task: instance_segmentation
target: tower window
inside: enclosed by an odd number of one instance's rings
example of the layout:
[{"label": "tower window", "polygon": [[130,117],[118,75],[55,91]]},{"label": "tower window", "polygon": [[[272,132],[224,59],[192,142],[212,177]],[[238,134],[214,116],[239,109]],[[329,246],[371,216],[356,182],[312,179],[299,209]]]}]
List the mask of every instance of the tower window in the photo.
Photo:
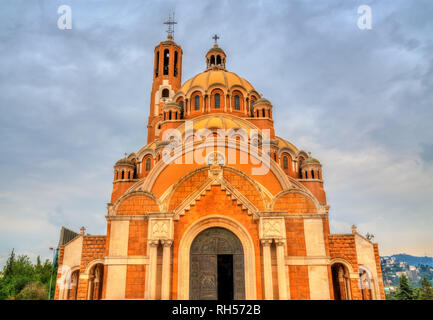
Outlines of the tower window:
[{"label": "tower window", "polygon": [[212,55],[210,61],[210,65],[213,66],[215,65],[215,56]]},{"label": "tower window", "polygon": [[265,117],[265,109],[262,109],[262,116]]},{"label": "tower window", "polygon": [[163,89],[162,92],[162,97],[164,98],[168,98],[169,96],[169,89],[165,88],[167,89]]},{"label": "tower window", "polygon": [[175,51],[174,60],[174,76],[176,77],[178,73],[178,69],[177,65],[178,61],[178,53],[179,52]]},{"label": "tower window", "polygon": [[195,99],[194,108],[194,110],[199,110],[200,108],[199,101],[199,97],[197,94],[194,99]]},{"label": "tower window", "polygon": [[235,95],[235,101],[234,99],[235,103],[235,110],[240,110],[240,100],[238,95]]},{"label": "tower window", "polygon": [[125,178],[125,174],[123,170],[122,169],[121,179],[124,179]]},{"label": "tower window", "polygon": [[172,120],[172,111],[169,111],[169,120]]},{"label": "tower window", "polygon": [[157,54],[156,59],[155,65],[156,64],[155,72],[155,76],[158,77],[159,71],[159,62],[160,54],[158,50]]},{"label": "tower window", "polygon": [[221,56],[219,55],[217,55],[216,63],[218,66],[221,65]]},{"label": "tower window", "polygon": [[308,179],[308,171],[305,171],[305,179]]},{"label": "tower window", "polygon": [[151,159],[149,158],[146,159],[145,169],[146,171],[150,171],[151,163]]},{"label": "tower window", "polygon": [[220,94],[216,93],[214,97],[215,101],[214,100],[215,104],[215,108],[220,108]]},{"label": "tower window", "polygon": [[163,73],[164,75],[168,75],[169,71],[169,51],[170,50],[166,49],[164,51],[164,62]]},{"label": "tower window", "polygon": [[288,168],[288,159],[285,155],[283,158],[283,167],[286,171]]},{"label": "tower window", "polygon": [[311,178],[314,179],[314,170],[311,170]]}]

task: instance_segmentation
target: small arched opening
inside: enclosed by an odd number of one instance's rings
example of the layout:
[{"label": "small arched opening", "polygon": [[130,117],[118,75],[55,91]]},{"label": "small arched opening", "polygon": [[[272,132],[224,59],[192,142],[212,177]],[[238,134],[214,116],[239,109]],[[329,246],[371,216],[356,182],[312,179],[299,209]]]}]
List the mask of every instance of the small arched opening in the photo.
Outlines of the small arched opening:
[{"label": "small arched opening", "polygon": [[92,266],[89,272],[89,285],[88,300],[100,300],[102,297],[102,293],[103,275],[104,267],[102,263],[97,263],[93,266]]},{"label": "small arched opening", "polygon": [[334,300],[352,300],[351,295],[350,276],[348,268],[344,264],[340,263],[335,263],[331,265],[332,279],[334,295]]}]

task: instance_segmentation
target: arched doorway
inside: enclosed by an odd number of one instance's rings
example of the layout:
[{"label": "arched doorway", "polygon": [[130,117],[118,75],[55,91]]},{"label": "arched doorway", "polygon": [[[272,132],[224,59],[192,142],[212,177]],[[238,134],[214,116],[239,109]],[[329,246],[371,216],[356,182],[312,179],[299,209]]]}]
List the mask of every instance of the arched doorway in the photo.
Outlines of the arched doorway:
[{"label": "arched doorway", "polygon": [[79,279],[80,271],[78,270],[76,270],[72,272],[71,275],[70,287],[67,292],[67,300],[77,300],[77,296]]},{"label": "arched doorway", "polygon": [[204,230],[197,235],[191,244],[190,255],[190,299],[195,300],[240,300],[245,299],[244,251],[241,242],[235,234],[225,228],[213,227]]},{"label": "arched doorway", "polygon": [[100,300],[102,297],[102,293],[103,273],[104,267],[102,263],[98,263],[91,267],[91,268],[89,272],[89,287],[88,300]]},{"label": "arched doorway", "polygon": [[363,266],[359,266],[359,277],[362,300],[372,300],[374,299],[373,286],[373,281],[369,271]]},{"label": "arched doorway", "polygon": [[331,267],[332,274],[332,278],[334,294],[334,300],[351,300],[351,296],[350,277],[349,272],[347,268],[344,264],[340,263],[334,263]]}]

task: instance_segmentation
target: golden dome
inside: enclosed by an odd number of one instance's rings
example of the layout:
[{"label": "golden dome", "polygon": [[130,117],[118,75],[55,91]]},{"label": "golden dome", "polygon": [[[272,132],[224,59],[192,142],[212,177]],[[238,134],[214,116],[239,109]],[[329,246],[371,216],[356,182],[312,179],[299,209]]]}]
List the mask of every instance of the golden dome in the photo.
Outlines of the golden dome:
[{"label": "golden dome", "polygon": [[[228,114],[220,113],[222,114],[209,114],[200,116],[194,119],[193,126],[193,130],[195,131],[203,129],[222,129],[227,130],[232,129],[236,130],[239,129],[243,129],[249,134],[252,129],[260,131],[257,127],[250,122],[242,118],[238,117]],[[177,128],[182,135],[184,134],[186,129],[185,124],[183,124]]]},{"label": "golden dome", "polygon": [[219,85],[226,88],[228,90],[232,90],[235,86],[238,87],[244,88],[247,93],[250,93],[251,91],[255,91],[254,87],[245,79],[239,76],[235,73],[231,72],[221,69],[210,69],[198,74],[184,83],[179,91],[186,95],[195,89],[201,89],[207,91],[214,86],[218,86]]}]

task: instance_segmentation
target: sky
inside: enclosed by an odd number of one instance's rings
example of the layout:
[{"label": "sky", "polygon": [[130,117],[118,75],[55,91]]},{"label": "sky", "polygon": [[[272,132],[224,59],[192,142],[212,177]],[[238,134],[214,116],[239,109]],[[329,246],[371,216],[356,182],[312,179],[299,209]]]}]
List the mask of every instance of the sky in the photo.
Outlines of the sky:
[{"label": "sky", "polygon": [[[89,234],[106,234],[106,207],[112,187],[113,164],[127,152],[136,152],[146,144],[146,122],[149,110],[154,46],[166,39],[164,22],[173,9],[176,13],[175,41],[183,47],[183,82],[205,69],[205,53],[213,44],[212,36],[216,33],[220,36],[219,44],[227,54],[227,68],[250,81],[257,91],[272,102],[276,133],[321,161],[328,201],[331,233],[350,233],[354,223],[361,234],[372,233],[382,255],[401,253],[433,256],[433,20],[433,2],[429,0],[340,0],[268,1],[240,0],[233,1],[53,0],[1,0],[0,6],[0,267],[12,250],[32,257],[52,258],[49,248],[57,245],[61,225],[77,231],[84,225]],[[69,5],[72,11],[72,30],[60,30],[57,25],[60,5]],[[370,5],[372,12],[372,28],[361,30],[357,23],[360,16],[357,11],[360,5]]]}]

